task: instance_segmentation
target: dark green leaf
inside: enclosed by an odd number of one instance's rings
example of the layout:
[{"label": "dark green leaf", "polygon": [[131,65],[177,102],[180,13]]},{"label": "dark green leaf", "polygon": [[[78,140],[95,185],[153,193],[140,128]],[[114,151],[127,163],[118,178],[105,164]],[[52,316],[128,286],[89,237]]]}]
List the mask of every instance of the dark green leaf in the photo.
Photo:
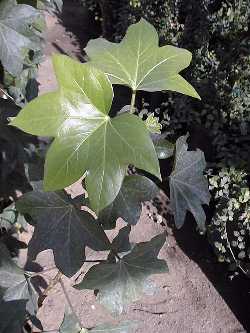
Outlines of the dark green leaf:
[{"label": "dark green leaf", "polygon": [[173,156],[174,152],[175,145],[170,142],[167,140],[163,139],[159,139],[159,140],[154,141],[155,149],[159,160],[160,159],[165,159],[169,158]]},{"label": "dark green leaf", "polygon": [[141,19],[139,23],[130,26],[124,38],[119,44],[109,42],[102,38],[91,40],[88,44],[85,50],[90,59],[92,64],[105,72],[110,78],[114,84],[120,84],[130,86],[134,91],[138,90],[153,91],[170,90],[175,91],[198,98],[200,97],[195,90],[179,73],[182,70],[189,66],[192,56],[192,54],[187,50],[168,45],[159,48],[159,39],[155,28],[145,20]]},{"label": "dark green leaf", "polygon": [[129,241],[129,235],[131,230],[131,226],[125,226],[119,230],[118,234],[114,239],[112,243],[112,248],[115,252],[120,253],[129,251],[131,249],[131,245]]},{"label": "dark green leaf", "polygon": [[7,302],[1,301],[0,306],[0,333],[20,333],[25,320],[26,308],[26,300],[14,300],[16,301],[11,301]]},{"label": "dark green leaf", "polygon": [[81,327],[80,327],[77,319],[73,313],[65,312],[64,316],[63,321],[59,329],[59,332],[62,333],[80,333],[81,331]]},{"label": "dark green leaf", "polygon": [[202,204],[209,204],[210,198],[207,179],[204,177],[203,172],[206,166],[204,154],[201,150],[192,151],[188,151],[188,146],[186,142],[188,135],[179,138],[176,142],[176,147],[175,164],[174,169],[170,176],[170,196],[171,206],[174,214],[176,227],[180,228],[184,223],[187,210],[189,210],[193,215],[199,227],[203,232],[205,229],[206,216],[202,207]]},{"label": "dark green leaf", "polygon": [[115,227],[116,220],[120,217],[124,219],[128,224],[135,225],[138,221],[140,217],[142,208],[142,202],[151,200],[152,198],[156,196],[159,191],[159,189],[154,182],[143,176],[137,176],[126,176],[120,191],[117,196],[113,203],[102,211],[100,213],[98,220],[104,227],[104,228],[111,229]]},{"label": "dark green leaf", "polygon": [[29,248],[28,253],[31,259],[35,259],[38,253],[47,249],[52,249],[54,254],[56,266],[67,276],[72,276],[79,270],[83,263],[85,258],[84,250],[87,245],[95,250],[106,250],[110,248],[109,240],[101,227],[90,214],[75,207],[73,201],[63,192],[44,192],[37,187],[34,191],[25,194],[17,201],[16,206],[17,210],[23,214],[28,214],[32,219],[35,226],[35,230],[32,238],[29,244]]},{"label": "dark green leaf", "polygon": [[29,277],[25,273],[25,272],[13,262],[7,249],[1,242],[0,244],[0,287],[5,290],[3,298],[5,302],[11,301],[26,300],[27,302],[26,309],[31,315],[35,315],[38,308],[37,302],[38,298],[37,293],[32,284]]},{"label": "dark green leaf", "polygon": [[44,25],[41,12],[30,6],[26,5],[17,5],[15,0],[2,0],[0,4],[0,60],[5,70],[6,70],[14,76],[18,76],[21,72],[28,56],[28,50],[38,50],[41,48],[40,41],[40,32]]},{"label": "dark green leaf", "polygon": [[84,289],[88,289],[99,290],[98,297],[99,301],[113,312],[117,313],[121,313],[126,305],[139,299],[142,293],[147,291],[148,283],[147,279],[150,275],[158,273],[163,273],[168,271],[167,265],[164,260],[157,259],[158,254],[164,243],[167,235],[164,233],[153,238],[147,242],[137,244],[130,253],[125,256],[117,263],[101,263],[90,268],[80,284],[74,287],[81,290]]},{"label": "dark green leaf", "polygon": [[60,87],[57,92],[46,94],[35,99],[26,106],[11,123],[23,130],[34,135],[51,136],[55,138],[47,154],[45,166],[45,186],[46,191],[61,189],[77,181],[84,173],[86,176],[85,182],[92,209],[97,213],[112,202],[119,192],[128,164],[132,164],[160,178],[159,164],[154,147],[144,122],[136,116],[129,114],[123,114],[111,119],[108,115],[113,97],[112,85],[103,73],[86,64],[81,64],[65,56],[60,55],[53,58],[55,70]]}]

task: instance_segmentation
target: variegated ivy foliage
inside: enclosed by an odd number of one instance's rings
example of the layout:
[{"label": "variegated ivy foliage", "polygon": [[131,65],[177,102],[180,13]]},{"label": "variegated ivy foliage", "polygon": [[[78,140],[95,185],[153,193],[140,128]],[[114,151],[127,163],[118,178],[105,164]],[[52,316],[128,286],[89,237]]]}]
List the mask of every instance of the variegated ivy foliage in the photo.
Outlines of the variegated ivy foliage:
[{"label": "variegated ivy foliage", "polygon": [[[17,203],[16,207],[22,214],[30,216],[35,232],[30,244],[29,253],[33,260],[39,252],[49,248],[53,250],[56,265],[64,275],[73,276],[80,268],[85,260],[84,248],[88,246],[97,251],[112,250],[106,261],[92,267],[77,288],[99,290],[98,299],[114,313],[121,313],[127,304],[138,299],[142,291],[147,291],[149,287],[147,279],[150,274],[167,272],[167,264],[163,261],[156,258],[165,241],[166,235],[162,234],[147,242],[137,244],[131,249],[129,242],[130,226],[123,228],[111,244],[103,230],[115,227],[117,218],[122,216],[129,225],[136,224],[140,215],[142,201],[151,199],[158,191],[156,185],[146,177],[138,176],[127,176],[128,165],[132,165],[149,173],[160,180],[161,176],[158,159],[173,155],[173,145],[163,140],[156,140],[155,146],[149,132],[160,132],[160,125],[151,118],[146,122],[133,113],[137,90],[155,91],[170,90],[198,98],[197,92],[179,73],[190,64],[192,55],[189,51],[167,45],[162,47],[158,47],[158,36],[154,27],[143,19],[138,23],[130,26],[122,42],[118,44],[111,43],[101,38],[89,42],[85,50],[90,62],[83,64],[62,55],[53,56],[54,68],[59,86],[58,90],[38,97],[25,106],[11,124],[31,134],[54,138],[46,157],[44,177],[44,191],[38,184],[33,192],[25,194]],[[208,186],[203,175],[205,164],[204,154],[198,150],[194,152],[187,150],[187,137],[180,137],[176,143],[175,166],[170,178],[171,194],[171,203],[177,226],[182,227],[188,209],[193,214],[200,228],[205,230],[205,215],[201,206],[209,202]],[[123,112],[112,118],[109,114],[113,99],[113,91],[112,84],[121,84],[130,87],[132,95],[130,112]],[[72,200],[61,190],[83,177],[89,199]],[[99,218],[96,222],[90,214],[78,209],[78,205],[89,205]]]},{"label": "variegated ivy foliage", "polygon": [[250,246],[249,242],[250,222],[250,193],[247,180],[247,174],[244,172],[231,167],[232,168],[222,168],[217,175],[213,175],[210,169],[208,173],[209,183],[209,187],[213,194],[216,201],[216,215],[214,216],[208,229],[209,240],[214,248],[219,261],[230,263],[232,269],[234,270],[240,267],[250,276]]}]

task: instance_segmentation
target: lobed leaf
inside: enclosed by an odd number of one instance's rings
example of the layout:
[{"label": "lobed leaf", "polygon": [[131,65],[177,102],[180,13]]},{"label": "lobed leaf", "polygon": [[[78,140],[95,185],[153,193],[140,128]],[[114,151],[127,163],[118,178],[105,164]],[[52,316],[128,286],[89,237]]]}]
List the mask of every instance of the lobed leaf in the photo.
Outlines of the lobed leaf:
[{"label": "lobed leaf", "polygon": [[57,190],[68,186],[75,182],[85,174],[86,176],[85,182],[90,201],[91,207],[97,214],[114,200],[120,190],[128,165],[132,164],[160,178],[159,164],[154,147],[144,122],[136,116],[129,114],[123,114],[111,119],[108,115],[113,97],[112,85],[102,72],[86,64],[81,64],[65,56],[54,56],[53,60],[58,82],[60,86],[58,91],[41,96],[30,102],[10,124],[34,135],[49,136],[55,137],[46,157],[44,186],[47,191]]},{"label": "lobed leaf", "polygon": [[203,174],[206,164],[204,154],[201,150],[192,151],[188,151],[187,139],[188,135],[179,138],[176,142],[175,165],[170,177],[170,203],[174,214],[175,222],[177,228],[183,227],[187,210],[191,212],[197,223],[199,228],[203,231],[205,230],[205,226],[206,216],[202,207],[202,204],[209,204],[210,198],[210,194],[208,188],[208,184],[207,180]]},{"label": "lobed leaf", "polygon": [[168,45],[159,48],[159,39],[156,29],[149,23],[142,18],[138,23],[130,25],[124,38],[119,44],[110,42],[102,38],[89,41],[85,50],[92,64],[108,74],[113,84],[120,84],[128,86],[133,90],[156,91],[169,90],[178,92],[200,99],[199,95],[195,90],[179,73],[179,72],[188,67],[191,61],[192,54],[187,50]]},{"label": "lobed leaf", "polygon": [[25,59],[28,55],[29,50],[37,51],[41,49],[41,38],[40,33],[44,28],[44,20],[41,12],[31,6],[21,4],[20,6],[15,0],[2,0],[0,4],[0,60],[5,70],[7,70],[12,76],[17,76],[21,73]]},{"label": "lobed leaf", "polygon": [[20,301],[25,300],[27,302],[26,309],[31,315],[35,315],[37,311],[38,307],[37,303],[38,299],[38,295],[34,287],[31,282],[29,277],[24,270],[19,267],[13,262],[7,249],[4,244],[0,243],[0,286],[4,291],[3,300],[6,302],[16,301]]},{"label": "lobed leaf", "polygon": [[76,289],[89,289],[98,290],[98,298],[101,303],[114,313],[121,314],[126,305],[139,299],[142,293],[146,291],[148,284],[147,280],[150,275],[158,273],[163,273],[168,271],[166,262],[157,258],[159,252],[165,242],[166,234],[164,233],[151,239],[150,241],[136,244],[132,251],[116,263],[101,263],[91,267],[84,277],[81,283],[75,286]]},{"label": "lobed leaf", "polygon": [[114,201],[110,205],[100,212],[98,222],[102,224],[105,229],[111,229],[115,227],[117,219],[120,217],[124,219],[128,224],[135,225],[138,221],[140,217],[142,208],[142,202],[151,200],[152,198],[156,196],[159,191],[159,189],[155,183],[149,179],[143,176],[136,175],[134,176],[126,176],[123,183],[121,188],[117,196]]},{"label": "lobed leaf", "polygon": [[28,254],[31,259],[35,259],[38,253],[47,249],[52,249],[55,257],[55,263],[59,270],[67,276],[73,276],[80,268],[84,262],[85,258],[85,247],[88,246],[97,251],[107,250],[110,249],[110,243],[105,233],[102,228],[89,213],[80,210],[75,206],[73,201],[62,191],[58,192],[44,192],[37,186],[35,190],[25,194],[17,201],[16,206],[17,210],[23,214],[28,214],[32,219],[32,223],[35,227],[35,231],[29,244]]}]

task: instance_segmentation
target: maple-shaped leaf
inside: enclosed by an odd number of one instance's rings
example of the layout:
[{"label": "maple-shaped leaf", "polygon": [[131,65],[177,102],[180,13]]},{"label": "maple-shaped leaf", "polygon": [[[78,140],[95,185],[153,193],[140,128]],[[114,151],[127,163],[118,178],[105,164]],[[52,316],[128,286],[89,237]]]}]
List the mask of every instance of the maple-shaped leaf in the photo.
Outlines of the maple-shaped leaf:
[{"label": "maple-shaped leaf", "polygon": [[35,227],[34,233],[28,247],[28,255],[31,259],[35,259],[38,253],[47,249],[52,249],[55,257],[55,264],[61,272],[67,276],[72,276],[78,271],[84,262],[85,256],[84,250],[86,246],[98,251],[106,250],[110,249],[110,243],[105,233],[102,228],[88,212],[79,210],[74,203],[63,191],[53,192],[44,192],[36,186],[34,191],[24,194],[16,203],[17,210],[23,214],[27,214],[32,218],[32,222]]},{"label": "maple-shaped leaf", "polygon": [[138,325],[139,324],[135,321],[124,321],[117,324],[107,323],[95,326],[96,327],[90,328],[81,328],[76,317],[73,313],[65,312],[64,318],[59,330],[60,333],[132,333],[132,332]]},{"label": "maple-shaped leaf", "polygon": [[33,317],[36,313],[38,308],[37,300],[38,302],[38,295],[35,289],[30,280],[30,277],[24,270],[17,266],[11,258],[9,253],[7,249],[4,244],[0,243],[0,286],[4,291],[3,300],[7,302],[12,301],[27,300],[26,309]]},{"label": "maple-shaped leaf", "polygon": [[98,298],[101,303],[113,312],[118,314],[121,313],[126,305],[139,299],[142,293],[147,291],[149,285],[148,278],[150,275],[158,273],[164,273],[168,271],[167,265],[164,260],[157,259],[158,254],[164,243],[167,235],[163,233],[151,239],[150,241],[137,244],[135,246],[131,252],[123,257],[116,263],[101,263],[91,267],[84,277],[81,283],[74,287],[78,289],[89,289],[98,290]]},{"label": "maple-shaped leaf", "polygon": [[2,300],[0,303],[0,333],[20,333],[22,330],[23,325],[25,320],[26,312],[26,304],[27,300],[20,300],[10,301],[6,302]]},{"label": "maple-shaped leaf", "polygon": [[175,165],[170,177],[170,202],[173,213],[174,213],[175,223],[178,228],[183,226],[185,220],[186,212],[190,211],[194,217],[199,227],[203,232],[205,229],[206,216],[201,204],[209,204],[210,198],[210,194],[208,188],[208,183],[203,173],[206,165],[204,154],[201,150],[197,149],[196,151],[188,151],[187,139],[188,135],[179,138],[176,142]]},{"label": "maple-shaped leaf", "polygon": [[65,56],[59,55],[53,57],[54,66],[60,88],[56,92],[43,95],[30,102],[18,115],[11,124],[27,132],[35,135],[56,137],[46,156],[44,186],[47,191],[61,189],[77,181],[81,176],[86,175],[85,183],[92,209],[97,213],[112,202],[119,191],[129,163],[160,178],[159,164],[155,150],[144,122],[136,116],[131,114],[123,114],[114,118],[108,116],[113,97],[112,85],[104,73],[86,64],[81,64]]},{"label": "maple-shaped leaf", "polygon": [[138,221],[140,217],[142,208],[142,202],[148,201],[155,197],[158,193],[159,189],[155,183],[149,179],[143,176],[136,175],[132,176],[126,176],[123,183],[121,188],[117,196],[114,201],[110,205],[100,212],[98,222],[102,224],[105,229],[110,229],[114,228],[116,224],[116,220],[120,217],[124,219],[128,224],[135,225]]},{"label": "maple-shaped leaf", "polygon": [[18,76],[22,71],[25,60],[28,55],[29,50],[37,51],[41,49],[41,31],[45,27],[44,19],[40,11],[30,6],[23,4],[17,4],[16,0],[1,0],[0,5],[0,60],[5,70],[7,70],[11,75]]},{"label": "maple-shaped leaf", "polygon": [[168,45],[159,48],[159,39],[156,29],[149,23],[142,18],[138,23],[132,25],[128,28],[125,38],[119,43],[112,43],[102,38],[89,41],[85,50],[92,64],[105,72],[114,84],[120,84],[129,86],[134,91],[138,90],[155,91],[169,90],[178,92],[198,98],[200,97],[195,90],[179,73],[182,70],[189,66],[193,55],[187,50]]}]

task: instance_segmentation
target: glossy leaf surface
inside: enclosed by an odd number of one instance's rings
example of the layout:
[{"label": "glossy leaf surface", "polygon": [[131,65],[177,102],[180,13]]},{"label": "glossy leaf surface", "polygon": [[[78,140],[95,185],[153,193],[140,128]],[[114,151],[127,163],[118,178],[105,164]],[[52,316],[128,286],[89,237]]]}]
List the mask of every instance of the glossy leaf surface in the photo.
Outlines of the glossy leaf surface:
[{"label": "glossy leaf surface", "polygon": [[134,175],[136,176],[126,176],[124,180],[123,184],[115,200],[106,208],[100,213],[98,221],[105,227],[103,228],[111,229],[115,227],[116,221],[119,217],[123,218],[128,224],[135,225],[138,221],[140,217],[142,208],[142,202],[148,201],[155,197],[159,191],[159,189],[154,182],[147,178],[143,176]]},{"label": "glossy leaf surface", "polygon": [[90,41],[85,49],[85,51],[90,59],[91,63],[99,68],[109,75],[112,83],[130,86],[132,90],[158,91],[169,90],[178,92],[198,98],[200,98],[195,89],[178,73],[190,65],[192,54],[187,50],[168,45],[159,48],[159,39],[155,28],[145,20],[141,19],[138,23],[132,25],[128,28],[125,38],[119,43],[112,43],[102,38],[95,39]]},{"label": "glossy leaf surface", "polygon": [[168,272],[167,263],[163,260],[157,259],[158,254],[164,243],[166,238],[166,234],[161,234],[146,242],[137,244],[130,253],[126,255],[118,262],[113,264],[107,263],[101,263],[90,268],[90,269],[86,274],[81,283],[74,287],[78,289],[88,289],[99,290],[98,297],[99,301],[110,310],[115,313],[122,313],[126,305],[139,299],[143,292],[146,292],[148,285],[148,277],[153,274]]},{"label": "glossy leaf surface", "polygon": [[83,263],[85,258],[85,247],[88,246],[97,251],[106,250],[110,248],[109,240],[101,227],[90,214],[75,207],[73,201],[63,192],[44,192],[38,189],[25,194],[17,201],[16,206],[19,212],[23,214],[27,214],[32,218],[35,230],[29,245],[28,253],[31,259],[35,259],[38,253],[47,249],[52,249],[54,254],[56,266],[67,276],[72,276],[79,270]]},{"label": "glossy leaf surface", "polygon": [[44,186],[46,190],[57,190],[72,184],[85,174],[86,176],[85,182],[92,209],[97,213],[112,202],[119,192],[128,164],[132,164],[160,178],[159,165],[154,147],[144,122],[136,116],[129,114],[123,114],[111,119],[108,115],[113,97],[112,87],[106,76],[101,72],[86,64],[81,64],[65,56],[54,56],[54,67],[60,87],[58,91],[41,96],[29,103],[12,122],[11,124],[29,133],[36,135],[56,137],[46,156]]}]

